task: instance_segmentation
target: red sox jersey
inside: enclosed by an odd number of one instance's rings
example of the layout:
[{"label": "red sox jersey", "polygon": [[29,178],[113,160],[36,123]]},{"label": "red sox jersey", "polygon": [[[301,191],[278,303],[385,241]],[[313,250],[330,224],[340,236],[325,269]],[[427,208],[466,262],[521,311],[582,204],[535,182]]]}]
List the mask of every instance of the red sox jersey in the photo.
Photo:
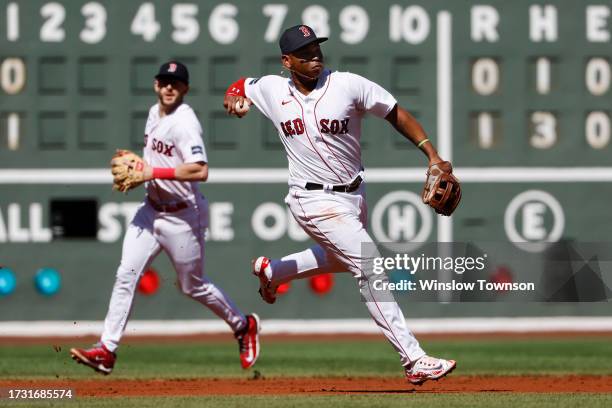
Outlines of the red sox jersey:
[{"label": "red sox jersey", "polygon": [[288,159],[290,185],[303,185],[307,182],[315,182],[323,184],[346,184],[351,182],[362,169],[360,140],[361,134],[361,120],[367,111],[383,119],[393,108],[397,102],[391,94],[379,85],[358,75],[346,72],[332,72],[326,69],[319,78],[315,89],[307,95],[300,94],[291,79],[275,75],[270,75],[259,78],[246,78],[245,83],[245,93],[263,114],[273,122],[284,145]]},{"label": "red sox jersey", "polygon": [[[202,128],[192,108],[183,102],[173,113],[160,117],[158,103],[151,107],[145,128],[145,144],[143,157],[148,164],[154,167],[174,168],[183,163],[208,162],[202,136]],[[195,196],[200,194],[198,182],[183,182],[174,180],[154,179],[146,183],[147,194],[150,198],[159,203],[173,203],[179,201],[193,201]]]}]

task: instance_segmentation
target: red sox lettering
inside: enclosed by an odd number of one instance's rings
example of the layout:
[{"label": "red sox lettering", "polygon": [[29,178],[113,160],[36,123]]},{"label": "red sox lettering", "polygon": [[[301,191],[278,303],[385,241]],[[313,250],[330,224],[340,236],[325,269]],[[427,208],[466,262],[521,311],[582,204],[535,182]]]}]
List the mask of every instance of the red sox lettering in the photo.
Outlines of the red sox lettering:
[{"label": "red sox lettering", "polygon": [[334,135],[339,134],[348,134],[348,125],[350,118],[345,119],[341,120],[336,119],[332,120],[328,119],[321,119],[319,123],[321,133],[330,133]]},{"label": "red sox lettering", "polygon": [[[348,125],[351,118],[341,119],[343,120],[333,119],[333,120],[325,118],[319,121],[319,129],[322,134],[330,134],[334,135],[341,134],[349,134]],[[280,122],[280,126],[285,136],[287,137],[304,134],[304,124],[301,118],[296,118],[296,119]]]},{"label": "red sox lettering", "polygon": [[173,157],[173,150],[176,146],[165,143],[160,140],[154,138],[152,139],[151,148],[152,150],[170,157]]}]

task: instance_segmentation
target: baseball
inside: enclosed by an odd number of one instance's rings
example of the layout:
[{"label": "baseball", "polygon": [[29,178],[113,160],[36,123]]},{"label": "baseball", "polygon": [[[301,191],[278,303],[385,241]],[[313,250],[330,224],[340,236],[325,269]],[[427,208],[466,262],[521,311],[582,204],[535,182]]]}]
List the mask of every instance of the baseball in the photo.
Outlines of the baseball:
[{"label": "baseball", "polygon": [[241,105],[240,106],[240,101],[237,101],[235,107],[235,112],[240,115],[244,115],[247,114],[250,109],[250,105],[247,100],[244,100],[243,104]]}]

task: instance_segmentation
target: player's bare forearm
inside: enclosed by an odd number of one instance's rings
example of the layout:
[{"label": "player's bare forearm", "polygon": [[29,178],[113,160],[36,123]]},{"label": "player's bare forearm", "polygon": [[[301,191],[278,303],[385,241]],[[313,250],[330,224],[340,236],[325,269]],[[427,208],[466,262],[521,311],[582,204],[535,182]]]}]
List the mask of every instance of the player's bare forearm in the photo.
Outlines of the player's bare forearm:
[{"label": "player's bare forearm", "polygon": [[432,142],[428,140],[427,135],[421,125],[410,113],[398,105],[397,104],[385,118],[396,130],[422,150],[424,154],[428,157],[429,165],[433,165],[442,161]]},{"label": "player's bare forearm", "polygon": [[157,178],[164,179],[168,179],[180,181],[194,181],[205,182],[208,177],[208,164],[203,162],[198,162],[196,163],[188,163],[180,164],[174,168],[154,168],[150,165],[146,165],[144,171],[144,177],[145,181]]},{"label": "player's bare forearm", "polygon": [[207,163],[197,162],[199,163],[186,163],[178,165],[175,169],[175,179],[178,181],[198,181],[203,182],[208,179],[209,168]]}]

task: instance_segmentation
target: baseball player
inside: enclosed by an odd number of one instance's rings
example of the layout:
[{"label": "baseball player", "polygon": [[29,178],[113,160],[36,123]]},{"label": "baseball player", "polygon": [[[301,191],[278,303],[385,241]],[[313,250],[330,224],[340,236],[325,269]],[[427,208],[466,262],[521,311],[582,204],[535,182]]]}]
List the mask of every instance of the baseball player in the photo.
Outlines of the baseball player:
[{"label": "baseball player", "polygon": [[[362,244],[375,244],[366,230],[367,212],[365,194],[364,172],[360,151],[361,121],[366,113],[383,118],[393,125],[396,130],[418,146],[428,157],[430,168],[439,167],[450,174],[451,164],[443,161],[414,117],[401,107],[393,96],[380,86],[358,75],[346,72],[333,72],[324,68],[324,59],[319,44],[328,39],[317,37],[311,28],[305,25],[297,25],[284,31],[279,42],[283,67],[291,73],[290,78],[274,75],[257,78],[242,78],[228,87],[224,100],[224,105],[228,113],[240,117],[247,113],[250,104],[254,104],[276,127],[287,154],[289,170],[289,191],[285,201],[297,222],[317,244],[309,249],[277,259],[270,259],[262,256],[253,261],[253,274],[260,279],[260,294],[267,303],[275,303],[277,286],[289,281],[324,273],[350,271],[357,280],[362,290],[368,283],[363,271]],[[443,377],[456,367],[455,361],[427,356],[407,326],[402,312],[395,301],[385,302],[369,300],[366,305],[373,319],[399,354],[408,380],[415,385]]]},{"label": "baseball player", "polygon": [[[226,322],[231,327],[239,344],[241,365],[245,369],[254,365],[259,353],[259,317],[254,314],[245,316],[221,289],[212,283],[204,273],[204,234],[208,224],[208,203],[199,190],[198,184],[207,180],[208,174],[207,157],[202,137],[202,128],[192,108],[182,101],[189,88],[189,76],[187,68],[179,62],[171,61],[161,65],[159,72],[155,77],[154,86],[158,101],[150,110],[145,129],[144,160],[130,152],[122,151],[112,162],[116,188],[124,192],[145,181],[146,196],[136,213],[125,234],[121,261],[118,270],[100,342],[91,349],[71,349],[72,358],[104,374],[111,374],[116,358],[116,351],[129,317],[138,280],[162,249],[168,254],[177,273],[179,287],[182,292],[207,307]],[[128,160],[138,164],[128,168],[129,176],[123,179],[117,177],[116,170],[130,153],[136,157]],[[132,178],[137,179],[131,184],[127,184]]]}]

